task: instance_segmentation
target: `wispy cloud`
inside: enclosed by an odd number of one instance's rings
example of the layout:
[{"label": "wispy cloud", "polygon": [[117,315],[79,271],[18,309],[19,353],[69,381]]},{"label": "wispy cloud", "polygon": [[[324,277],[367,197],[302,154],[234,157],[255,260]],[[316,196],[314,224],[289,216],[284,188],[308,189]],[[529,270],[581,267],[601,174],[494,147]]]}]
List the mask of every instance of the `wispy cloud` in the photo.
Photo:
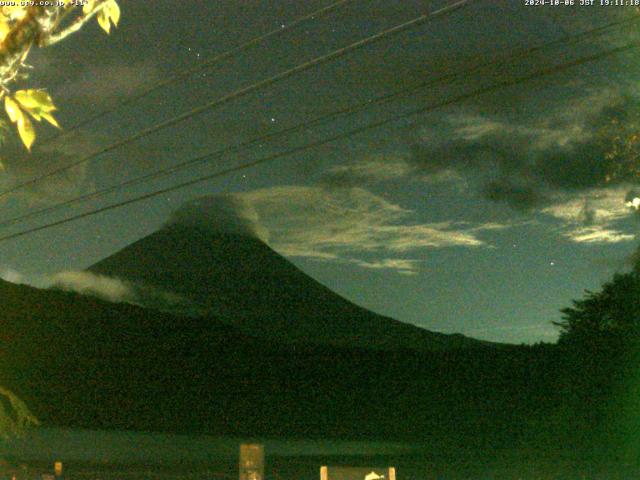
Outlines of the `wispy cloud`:
[{"label": "wispy cloud", "polygon": [[577,243],[617,243],[635,240],[635,234],[621,230],[616,224],[622,220],[636,214],[633,208],[628,206],[625,200],[629,195],[628,188],[621,186],[616,188],[606,189],[594,189],[564,200],[560,199],[554,204],[542,209],[542,213],[561,221],[563,225],[560,233],[566,238]]},{"label": "wispy cloud", "polygon": [[574,196],[598,188],[612,188],[636,181],[635,169],[630,168],[624,155],[611,156],[619,147],[620,138],[640,128],[640,116],[636,112],[640,107],[640,94],[635,86],[626,83],[626,87],[616,90],[605,88],[579,93],[542,112],[532,108],[533,113],[512,118],[506,113],[478,114],[466,106],[434,118],[420,127],[417,141],[412,145],[413,154],[408,160],[412,166],[428,175],[434,175],[453,171],[464,179],[478,195],[490,200],[505,203],[519,210],[530,211],[553,204],[557,195]]},{"label": "wispy cloud", "polygon": [[50,276],[51,286],[65,290],[96,296],[105,300],[113,302],[131,302],[135,301],[135,295],[131,286],[121,280],[84,271],[66,271]]},{"label": "wispy cloud", "polygon": [[596,226],[589,227],[578,228],[565,232],[563,235],[567,238],[577,243],[616,243],[635,240],[635,234],[624,233],[622,231]]},{"label": "wispy cloud", "polygon": [[383,259],[374,261],[356,260],[352,262],[363,268],[375,270],[393,270],[400,274],[409,275],[416,275],[419,266],[422,262],[418,260],[410,259],[385,258]]},{"label": "wispy cloud", "polygon": [[[195,215],[201,218],[208,218],[213,228],[226,230],[232,205],[244,205],[232,212],[241,219],[230,224],[259,224],[262,239],[268,238],[269,244],[278,251],[287,256],[329,261],[350,262],[365,268],[394,270],[403,274],[416,272],[419,262],[404,258],[408,254],[425,249],[460,247],[470,248],[489,247],[486,241],[480,238],[483,231],[508,227],[497,223],[475,224],[447,222],[425,223],[419,221],[415,212],[390,201],[363,188],[341,188],[337,189],[307,186],[281,186],[219,197],[214,196],[198,201],[205,212]],[[371,253],[379,256],[374,260],[370,259]],[[251,219],[245,215],[247,211],[252,212]]]},{"label": "wispy cloud", "polygon": [[137,295],[131,285],[119,279],[95,274],[85,271],[65,271],[49,275],[25,274],[8,267],[0,267],[0,279],[11,283],[27,285],[40,289],[56,288],[85,295],[91,295],[112,302],[126,302],[135,303]]},{"label": "wispy cloud", "polygon": [[95,65],[86,65],[72,80],[64,82],[57,92],[57,96],[69,100],[79,100],[83,102],[94,104],[102,104],[111,102],[116,98],[125,98],[137,93],[140,89],[160,80],[160,73],[154,63],[145,61],[129,64],[123,62]]},{"label": "wispy cloud", "polygon": [[369,184],[400,179],[405,178],[412,173],[413,168],[402,155],[380,155],[370,155],[366,159],[348,164],[337,165],[330,168],[324,173],[320,179],[320,184],[328,187],[335,188],[362,187]]},{"label": "wispy cloud", "polygon": [[118,278],[95,274],[87,271],[65,271],[47,275],[41,274],[26,274],[6,266],[0,266],[0,279],[11,283],[26,285],[41,289],[57,289],[95,297],[114,303],[128,303],[157,309],[174,313],[178,315],[199,316],[204,314],[202,308],[183,297],[172,292],[165,291],[144,283],[124,281]]},{"label": "wispy cloud", "polygon": [[[89,163],[80,164],[54,175],[48,175],[49,173],[70,165],[96,150],[99,144],[97,138],[91,135],[77,133],[59,142],[40,145],[36,142],[36,146],[32,152],[27,152],[12,132],[12,138],[7,144],[3,146],[5,169],[0,175],[0,191],[12,189],[19,185],[26,184],[11,193],[0,198],[0,202],[5,202],[10,199],[16,199],[30,206],[45,204],[49,205],[54,202],[74,197],[85,193],[94,189],[94,182],[89,177]],[[39,131],[43,138],[47,136],[43,131]]]},{"label": "wispy cloud", "polygon": [[623,187],[605,189],[601,188],[582,192],[578,195],[559,197],[556,202],[542,209],[541,212],[562,220],[569,222],[584,224],[607,224],[624,218],[633,214],[633,210],[626,205],[625,198],[628,193],[627,188]]},{"label": "wispy cloud", "polygon": [[256,209],[245,196],[236,194],[223,194],[212,197],[198,198],[183,205],[171,215],[166,224],[177,224],[206,229],[214,229],[219,232],[233,234],[245,235],[258,238],[264,241],[268,241],[269,234],[267,230],[261,227]]},{"label": "wispy cloud", "polygon": [[[261,190],[247,193],[246,197],[259,213],[261,220],[270,233],[270,243],[284,255],[321,259],[359,259],[360,254],[375,252],[381,255],[396,255],[426,248],[462,247],[478,247],[486,245],[473,231],[450,223],[416,223],[415,213],[361,188],[330,190],[314,187],[293,186]],[[401,268],[406,271],[411,265],[406,263]],[[388,259],[386,263],[388,269],[391,263]]]}]

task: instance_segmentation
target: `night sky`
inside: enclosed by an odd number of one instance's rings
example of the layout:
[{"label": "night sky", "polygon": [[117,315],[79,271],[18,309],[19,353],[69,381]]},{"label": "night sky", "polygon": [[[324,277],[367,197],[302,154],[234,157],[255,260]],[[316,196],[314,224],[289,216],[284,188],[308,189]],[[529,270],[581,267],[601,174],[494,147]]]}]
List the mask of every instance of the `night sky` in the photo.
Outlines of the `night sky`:
[{"label": "night sky", "polygon": [[[361,306],[431,330],[510,342],[555,341],[560,310],[588,289],[596,289],[615,272],[626,269],[636,245],[637,218],[625,202],[635,195],[633,175],[626,171],[611,179],[603,160],[616,141],[640,128],[640,51],[633,50],[472,98],[345,139],[146,201],[33,234],[0,243],[0,265],[6,278],[36,279],[62,271],[80,270],[159,228],[175,210],[188,201],[208,195],[209,218],[234,216],[251,225],[260,237],[310,275]],[[510,52],[565,38],[564,42],[519,61],[440,82],[389,103],[268,141],[163,178],[9,227],[1,227],[3,236],[278,152],[504,81],[637,40],[640,24],[622,25],[605,34],[577,43],[569,39],[581,31],[637,15],[633,7],[532,7],[519,0],[475,1],[465,8],[283,81],[148,136],[58,176],[3,197],[1,220],[20,215],[231,145],[495,59]],[[109,37],[94,23],[58,46],[32,53],[30,87],[47,87],[59,108],[57,118],[68,127],[176,73],[184,72],[239,44],[332,2],[325,0],[240,2],[236,0],[121,2],[122,21]],[[56,131],[41,125],[33,153],[27,154],[16,139],[9,139],[1,152],[7,170],[0,177],[0,191],[80,158],[133,133],[318,56],[452,2],[354,0],[335,11],[156,92],[52,143],[43,141]]]}]

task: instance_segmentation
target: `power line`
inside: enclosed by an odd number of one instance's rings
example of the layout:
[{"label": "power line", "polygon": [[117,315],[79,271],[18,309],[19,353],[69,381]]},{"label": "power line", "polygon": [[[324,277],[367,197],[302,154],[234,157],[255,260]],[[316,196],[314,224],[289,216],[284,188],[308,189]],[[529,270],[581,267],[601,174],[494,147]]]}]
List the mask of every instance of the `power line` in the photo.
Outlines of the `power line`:
[{"label": "power line", "polygon": [[121,101],[111,108],[106,109],[80,121],[61,132],[40,142],[40,146],[53,142],[109,114],[146,97],[152,93],[166,86],[184,79],[209,68],[237,54],[245,52],[271,38],[288,33],[308,21],[325,15],[354,0],[340,0],[296,19],[291,22],[245,42],[213,57],[188,70],[174,74],[149,86],[144,90]]},{"label": "power line", "polygon": [[414,85],[410,87],[334,111],[299,124],[247,140],[174,165],[148,173],[127,181],[93,192],[73,198],[39,210],[0,221],[0,227],[6,226],[21,222],[31,218],[52,212],[76,203],[100,197],[127,187],[139,184],[177,172],[199,163],[208,162],[227,153],[234,152],[258,143],[264,142],[280,136],[303,130],[315,125],[324,123],[343,115],[350,115],[372,107],[387,103],[397,98],[442,82],[446,80],[454,80],[458,77],[465,77],[482,69],[525,58],[539,51],[559,45],[570,45],[606,33],[615,27],[631,25],[637,23],[640,19],[635,18],[613,22],[584,31],[567,38],[563,38],[525,49],[521,49],[501,58],[481,63],[467,69],[443,75],[431,80]]},{"label": "power line", "polygon": [[0,242],[23,236],[115,209],[210,180],[276,160],[280,158],[303,152],[330,143],[396,122],[407,117],[419,115],[481,95],[567,70],[571,68],[640,47],[640,42],[633,42],[622,46],[607,50],[569,62],[540,70],[531,74],[517,78],[503,81],[465,93],[437,103],[352,129],[333,136],[236,166],[152,192],[99,208],[36,227],[0,237]]},{"label": "power line", "polygon": [[432,19],[452,13],[469,5],[473,0],[459,0],[454,3],[430,13],[425,14],[406,22],[387,29],[324,55],[305,62],[285,71],[253,84],[235,91],[220,98],[148,128],[105,147],[74,162],[0,192],[0,197],[37,183],[45,179],[76,167],[104,154],[112,151],[156,132],[167,128],[202,113],[254,92],[305,71],[311,68],[328,62],[370,45],[388,37],[416,27]]}]

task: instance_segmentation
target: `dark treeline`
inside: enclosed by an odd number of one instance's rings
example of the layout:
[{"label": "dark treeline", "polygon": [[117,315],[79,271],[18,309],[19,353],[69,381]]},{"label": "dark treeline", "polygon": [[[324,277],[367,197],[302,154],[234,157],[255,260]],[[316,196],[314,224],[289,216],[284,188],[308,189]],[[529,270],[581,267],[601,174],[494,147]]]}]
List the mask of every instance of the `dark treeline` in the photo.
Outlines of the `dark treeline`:
[{"label": "dark treeline", "polygon": [[64,292],[43,291],[2,283],[2,370],[7,384],[22,397],[45,424],[87,428],[283,437],[399,440],[428,444],[431,455],[474,454],[519,449],[551,455],[583,455],[593,458],[628,457],[634,453],[632,440],[637,437],[638,350],[631,348],[587,348],[575,344],[491,347],[443,352],[377,351],[306,345],[284,345],[246,336],[212,319],[186,319],[122,304],[117,305]]}]

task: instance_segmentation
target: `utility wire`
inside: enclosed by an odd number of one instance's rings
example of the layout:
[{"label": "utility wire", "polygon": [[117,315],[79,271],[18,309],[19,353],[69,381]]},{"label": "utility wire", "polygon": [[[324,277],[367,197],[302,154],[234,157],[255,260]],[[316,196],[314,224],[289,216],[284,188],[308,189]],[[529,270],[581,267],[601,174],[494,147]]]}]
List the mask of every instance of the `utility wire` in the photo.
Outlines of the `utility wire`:
[{"label": "utility wire", "polygon": [[0,197],[37,183],[47,178],[69,170],[79,165],[86,163],[99,156],[112,151],[154,133],[167,128],[202,113],[254,92],[305,71],[311,68],[328,62],[375,43],[388,37],[416,27],[432,19],[452,13],[469,5],[473,0],[459,0],[454,3],[430,13],[424,14],[404,23],[395,26],[331,52],[298,65],[290,69],[226,95],[187,112],[145,129],[137,133],[102,148],[83,158],[0,192]]},{"label": "utility wire", "polygon": [[217,64],[237,54],[245,52],[271,38],[288,33],[310,20],[326,15],[353,0],[340,0],[296,19],[291,22],[245,42],[213,57],[186,71],[176,73],[147,87],[146,89],[119,102],[110,109],[106,109],[80,121],[61,132],[40,142],[35,146],[41,146],[55,141],[124,107],[142,99],[154,92],[173,83],[183,80],[201,71],[210,69]]},{"label": "utility wire", "polygon": [[580,42],[598,35],[606,34],[615,27],[630,26],[638,22],[640,18],[633,18],[633,20],[616,21],[575,34],[569,38],[563,38],[525,49],[520,49],[501,58],[479,63],[472,67],[438,77],[392,93],[387,94],[337,110],[296,125],[247,140],[238,144],[229,146],[210,153],[163,168],[106,188],[70,199],[29,213],[6,219],[0,221],[0,227],[16,224],[25,220],[52,212],[73,204],[97,198],[122,189],[163,177],[201,163],[208,162],[221,157],[225,154],[237,151],[272,139],[281,136],[304,130],[315,125],[322,124],[344,115],[351,115],[388,102],[445,81],[466,77],[479,70],[503,64],[528,57],[537,52],[561,45],[565,46]]},{"label": "utility wire", "polygon": [[442,107],[451,105],[481,95],[564,71],[574,67],[602,59],[606,57],[640,47],[640,42],[633,42],[622,46],[607,50],[569,62],[551,67],[520,77],[495,83],[427,106],[364,125],[336,135],[262,158],[168,187],[89,211],[36,227],[0,237],[0,242],[20,237],[101,213],[115,209],[210,180],[273,161],[277,159],[299,153],[355,135],[393,123],[405,118],[423,114]]}]

